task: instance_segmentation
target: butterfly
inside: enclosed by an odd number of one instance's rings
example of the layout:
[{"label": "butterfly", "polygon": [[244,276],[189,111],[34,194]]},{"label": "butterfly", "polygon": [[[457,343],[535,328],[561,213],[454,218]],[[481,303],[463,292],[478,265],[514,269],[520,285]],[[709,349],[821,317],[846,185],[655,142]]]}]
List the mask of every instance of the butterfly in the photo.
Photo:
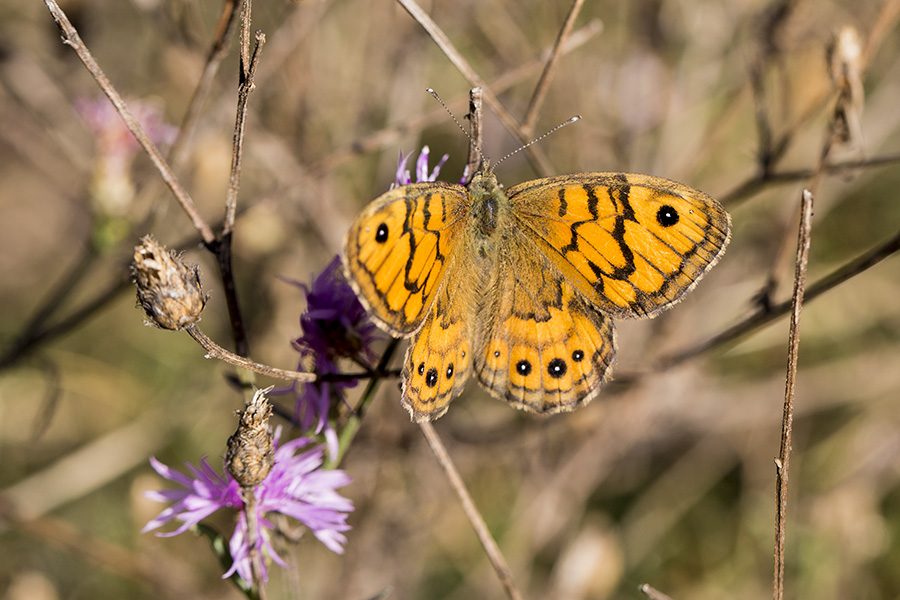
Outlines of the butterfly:
[{"label": "butterfly", "polygon": [[401,401],[415,422],[429,421],[442,416],[473,374],[490,393],[521,409],[543,414],[570,411],[595,397],[609,373],[617,349],[613,319],[653,317],[682,298],[720,258],[730,238],[730,216],[716,200],[696,189],[663,178],[629,173],[580,173],[532,180],[504,190],[485,160],[466,186],[438,181],[408,184],[388,191],[369,204],[353,222],[345,238],[342,257],[348,281],[377,324],[395,337],[412,337],[403,365]]}]

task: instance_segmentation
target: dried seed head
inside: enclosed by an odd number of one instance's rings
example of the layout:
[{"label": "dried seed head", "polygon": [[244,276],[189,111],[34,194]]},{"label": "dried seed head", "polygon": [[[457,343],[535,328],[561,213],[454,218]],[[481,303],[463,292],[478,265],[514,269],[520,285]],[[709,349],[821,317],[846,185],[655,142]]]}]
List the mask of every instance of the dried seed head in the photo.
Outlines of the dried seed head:
[{"label": "dried seed head", "polygon": [[208,298],[202,292],[198,266],[185,265],[178,254],[163,247],[149,235],[143,237],[140,245],[135,247],[131,271],[137,288],[138,302],[142,307],[151,323],[163,329],[174,330],[183,329],[197,322]]},{"label": "dried seed head", "polygon": [[830,77],[839,94],[835,107],[832,126],[837,140],[843,143],[861,144],[861,114],[864,103],[864,89],[862,81],[862,49],[858,32],[851,26],[844,26],[835,35],[827,50],[827,57]]},{"label": "dried seed head", "polygon": [[240,422],[235,432],[228,440],[225,461],[226,468],[233,478],[243,487],[254,487],[266,479],[274,463],[274,447],[268,424],[272,409],[264,394],[269,390],[259,390],[240,415]]}]

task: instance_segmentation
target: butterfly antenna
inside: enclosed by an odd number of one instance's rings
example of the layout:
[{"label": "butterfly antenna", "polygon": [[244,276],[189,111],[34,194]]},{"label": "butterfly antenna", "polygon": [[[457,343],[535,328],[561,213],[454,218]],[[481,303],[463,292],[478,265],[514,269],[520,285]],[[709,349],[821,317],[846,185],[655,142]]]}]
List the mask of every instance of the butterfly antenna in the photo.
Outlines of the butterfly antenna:
[{"label": "butterfly antenna", "polygon": [[430,88],[427,88],[426,91],[435,98],[446,111],[454,122],[469,140],[471,141],[471,138],[469,134],[466,130],[461,124],[449,108],[443,101],[434,89]]},{"label": "butterfly antenna", "polygon": [[507,159],[556,132],[556,131],[581,119],[581,115],[575,115],[566,121],[556,126],[543,134],[504,156],[495,163],[494,163],[493,167],[495,167]]},{"label": "butterfly antenna", "polygon": [[[426,90],[434,99],[438,101],[458,127],[464,134],[469,141],[470,145],[475,145],[475,142],[469,133],[463,126],[433,88],[427,88]],[[483,157],[481,149],[476,147],[476,151],[479,156]]]}]

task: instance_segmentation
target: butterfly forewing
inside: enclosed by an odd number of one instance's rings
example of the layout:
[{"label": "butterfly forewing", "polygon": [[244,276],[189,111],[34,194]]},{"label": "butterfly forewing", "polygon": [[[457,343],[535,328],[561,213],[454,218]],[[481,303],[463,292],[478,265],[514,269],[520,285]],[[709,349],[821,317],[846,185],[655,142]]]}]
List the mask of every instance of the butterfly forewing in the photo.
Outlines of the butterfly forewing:
[{"label": "butterfly forewing", "polygon": [[373,316],[384,328],[395,335],[409,336],[421,325],[445,275],[446,268],[463,232],[468,208],[468,197],[463,186],[440,182],[405,185],[387,192],[367,206],[353,223],[345,239],[343,258],[350,282]]},{"label": "butterfly forewing", "polygon": [[617,317],[653,316],[682,297],[717,261],[729,239],[731,220],[720,204],[704,193],[674,181],[643,175],[619,173],[582,173],[532,181],[512,187],[508,192],[519,225],[532,234],[536,244],[586,298],[607,314]]}]

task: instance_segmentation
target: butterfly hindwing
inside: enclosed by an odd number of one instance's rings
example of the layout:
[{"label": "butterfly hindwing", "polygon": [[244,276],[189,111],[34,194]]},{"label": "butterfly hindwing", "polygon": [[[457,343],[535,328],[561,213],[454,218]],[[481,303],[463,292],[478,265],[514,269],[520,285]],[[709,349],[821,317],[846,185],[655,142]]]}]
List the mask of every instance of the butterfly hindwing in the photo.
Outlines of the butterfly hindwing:
[{"label": "butterfly hindwing", "polygon": [[452,400],[461,393],[472,371],[472,352],[471,347],[474,297],[471,292],[474,287],[473,272],[465,267],[467,248],[463,247],[446,271],[446,278],[425,318],[424,324],[414,336],[405,357],[401,376],[402,384],[401,403],[409,412],[414,421],[430,421],[444,414]]},{"label": "butterfly hindwing", "polygon": [[468,197],[463,186],[440,182],[406,185],[389,191],[368,205],[354,221],[345,239],[343,258],[349,281],[376,321],[390,333],[400,336],[410,336],[422,323],[443,278],[447,266],[463,232],[468,208]]},{"label": "butterfly hindwing", "polygon": [[653,316],[681,298],[719,259],[730,237],[730,218],[720,204],[702,192],[676,182],[646,175],[618,173],[580,173],[531,181],[513,187],[508,192],[517,220],[534,238],[536,243],[585,297],[607,314],[616,317]]},{"label": "butterfly hindwing", "polygon": [[615,353],[615,339],[612,321],[594,309],[547,257],[520,231],[510,230],[486,298],[479,312],[476,340],[475,369],[480,382],[494,395],[520,408],[539,413],[553,413],[571,410],[593,398],[608,375]]}]

